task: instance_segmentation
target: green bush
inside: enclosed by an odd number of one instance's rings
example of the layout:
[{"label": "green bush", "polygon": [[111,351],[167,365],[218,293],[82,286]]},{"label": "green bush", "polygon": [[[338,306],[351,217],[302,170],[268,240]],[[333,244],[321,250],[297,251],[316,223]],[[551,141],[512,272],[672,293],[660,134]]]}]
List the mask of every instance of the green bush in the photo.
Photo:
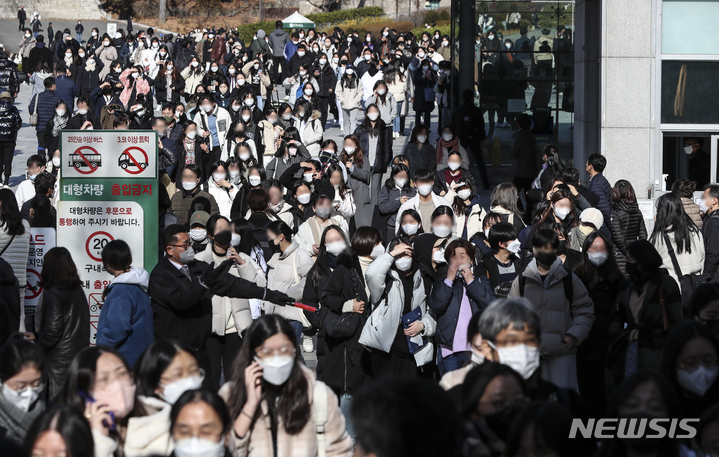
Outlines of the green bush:
[{"label": "green bush", "polygon": [[348,20],[370,17],[379,17],[384,15],[384,10],[380,7],[366,7],[354,9],[335,11],[336,12],[308,14],[306,17],[314,22],[316,26],[336,23]]},{"label": "green bush", "polygon": [[253,37],[256,32],[260,29],[265,30],[266,33],[269,33],[275,29],[275,21],[264,21],[262,22],[242,25],[237,27],[237,31],[240,39],[249,47],[252,42]]},{"label": "green bush", "polygon": [[432,22],[436,22],[440,20],[440,14],[438,11],[434,10],[428,10],[424,17],[424,22],[427,23],[431,24]]},{"label": "green bush", "polygon": [[450,13],[448,9],[444,9],[440,11],[439,16],[439,20],[443,20],[442,21],[446,20],[450,20]]}]

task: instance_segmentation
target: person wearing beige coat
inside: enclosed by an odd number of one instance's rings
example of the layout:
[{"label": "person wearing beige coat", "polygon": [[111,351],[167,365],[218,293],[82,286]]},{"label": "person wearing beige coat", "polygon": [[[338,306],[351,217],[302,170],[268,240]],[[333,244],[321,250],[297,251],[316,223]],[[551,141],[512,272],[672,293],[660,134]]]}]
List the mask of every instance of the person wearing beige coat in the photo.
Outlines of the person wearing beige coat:
[{"label": "person wearing beige coat", "polygon": [[[268,228],[268,236],[277,238],[270,240],[270,245],[277,241],[280,248],[271,258],[268,263],[267,286],[284,292],[298,301],[302,299],[307,274],[313,265],[312,257],[304,250],[286,234],[271,234]],[[300,323],[303,328],[307,328],[311,325],[300,308],[275,305],[266,301],[262,304],[266,314],[277,314],[290,321],[298,335],[298,340],[301,335]]]},{"label": "person wearing beige coat", "polygon": [[[312,416],[298,434],[290,435],[280,422],[278,426],[276,441],[276,453],[274,449],[270,417],[267,402],[264,398],[259,407],[259,416],[245,436],[240,438],[234,430],[230,431],[227,443],[227,447],[233,457],[263,457],[275,455],[279,457],[314,457],[318,455],[318,439],[315,412],[315,392],[321,392],[326,395],[327,413],[323,437],[325,452],[326,457],[349,457],[353,455],[353,443],[346,431],[345,419],[339,407],[339,401],[332,389],[316,379],[314,372],[300,363],[298,367],[307,379],[309,400],[312,411]],[[220,391],[220,396],[227,402],[230,396],[231,383],[226,383]]]}]

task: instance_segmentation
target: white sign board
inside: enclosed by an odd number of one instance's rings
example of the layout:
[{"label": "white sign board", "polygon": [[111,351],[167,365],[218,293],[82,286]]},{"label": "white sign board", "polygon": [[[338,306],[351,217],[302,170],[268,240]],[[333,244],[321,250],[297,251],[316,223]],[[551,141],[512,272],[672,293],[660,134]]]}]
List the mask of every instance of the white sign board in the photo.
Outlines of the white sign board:
[{"label": "white sign board", "polygon": [[645,225],[648,233],[652,233],[651,232],[654,226],[655,208],[655,200],[638,199],[637,203],[645,221]]},{"label": "white sign board", "polygon": [[87,299],[91,318],[91,344],[95,344],[97,325],[101,308],[103,291],[110,283],[112,276],[104,269],[101,257],[102,250],[109,241],[121,239],[127,242],[131,249],[134,265],[144,265],[143,210],[141,205],[135,202],[121,201],[59,201],[57,237],[70,252],[78,270]]},{"label": "white sign board", "polygon": [[63,178],[157,178],[157,165],[156,161],[158,140],[155,131],[126,130],[122,131],[108,130],[62,130],[61,135],[61,174]]},{"label": "white sign board", "polygon": [[107,28],[107,33],[110,38],[114,38],[117,31],[117,23],[109,22],[106,24]]},{"label": "white sign board", "polygon": [[24,307],[31,307],[37,306],[42,294],[43,290],[38,284],[40,282],[44,259],[44,256],[48,251],[56,246],[55,232],[55,228],[33,227],[30,231],[31,237],[29,247],[29,253],[27,265],[27,286],[25,292]]}]

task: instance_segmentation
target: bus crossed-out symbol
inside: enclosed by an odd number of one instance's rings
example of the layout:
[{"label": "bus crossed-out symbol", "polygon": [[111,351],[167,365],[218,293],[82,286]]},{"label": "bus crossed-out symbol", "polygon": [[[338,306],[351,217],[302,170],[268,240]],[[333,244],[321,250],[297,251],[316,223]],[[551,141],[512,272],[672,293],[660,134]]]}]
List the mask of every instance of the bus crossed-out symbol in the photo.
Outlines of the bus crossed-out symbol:
[{"label": "bus crossed-out symbol", "polygon": [[99,167],[93,165],[85,156],[81,151],[84,149],[88,149],[95,154],[100,155],[96,150],[89,146],[82,146],[76,150],[74,154],[78,154],[88,168],[87,172],[83,170],[78,166],[74,166],[75,170],[82,174],[90,174],[96,171]]}]

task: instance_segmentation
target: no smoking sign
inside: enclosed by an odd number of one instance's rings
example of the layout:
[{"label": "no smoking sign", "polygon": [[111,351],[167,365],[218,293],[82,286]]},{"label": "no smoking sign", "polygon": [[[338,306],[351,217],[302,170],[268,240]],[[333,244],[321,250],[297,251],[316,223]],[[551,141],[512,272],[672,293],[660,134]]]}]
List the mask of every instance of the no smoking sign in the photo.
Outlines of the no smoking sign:
[{"label": "no smoking sign", "polygon": [[99,231],[90,235],[87,239],[85,244],[85,248],[86,252],[90,258],[98,262],[102,261],[101,255],[102,251],[107,244],[115,239],[107,232]]}]

